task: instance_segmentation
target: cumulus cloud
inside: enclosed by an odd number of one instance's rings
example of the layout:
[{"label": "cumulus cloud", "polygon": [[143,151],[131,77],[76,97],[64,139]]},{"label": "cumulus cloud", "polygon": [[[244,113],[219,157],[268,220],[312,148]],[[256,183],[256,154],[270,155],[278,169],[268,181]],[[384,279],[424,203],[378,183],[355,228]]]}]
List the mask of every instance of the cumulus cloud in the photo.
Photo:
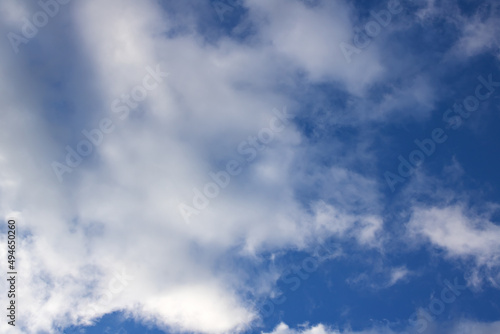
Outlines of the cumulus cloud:
[{"label": "cumulus cloud", "polygon": [[[0,145],[2,217],[18,216],[20,279],[24,284],[19,296],[24,316],[14,331],[2,322],[0,329],[8,333],[51,331],[71,325],[91,323],[103,315],[120,309],[140,321],[155,323],[161,328],[210,333],[240,332],[259,316],[241,296],[242,291],[269,291],[274,281],[256,278],[246,287],[234,267],[239,260],[259,259],[264,251],[292,248],[305,249],[317,239],[332,236],[353,238],[372,248],[383,225],[374,204],[357,211],[357,200],[367,202],[376,196],[376,183],[338,166],[332,169],[331,179],[338,187],[326,200],[312,203],[313,211],[307,210],[295,196],[296,175],[292,165],[308,147],[292,120],[283,122],[284,128],[250,163],[238,151],[238,144],[267,127],[275,109],[299,113],[296,103],[288,94],[268,90],[286,65],[286,72],[307,71],[313,80],[319,80],[322,72],[343,81],[356,92],[380,70],[375,66],[346,68],[340,61],[338,49],[324,41],[346,37],[351,24],[343,17],[347,9],[341,4],[312,8],[303,5],[249,1],[247,5],[252,21],[265,18],[270,23],[258,32],[261,42],[252,45],[224,37],[211,44],[186,20],[181,30],[154,1],[138,3],[127,0],[74,2],[60,9],[59,14],[15,55],[11,50],[1,49],[0,84],[3,90],[1,121],[9,126]],[[180,202],[191,204],[195,189],[211,181],[210,172],[220,171],[228,160],[238,158],[245,169],[188,225],[177,210]],[[83,161],[59,180],[53,170],[53,161],[65,164],[68,146],[74,150],[85,137],[82,131],[97,129],[104,117],[113,121],[113,128]],[[134,108],[126,102],[151,69],[170,73]],[[20,28],[22,10],[29,14],[40,9],[35,6],[20,7],[9,1],[3,7],[1,33]],[[29,57],[36,51],[46,71],[36,71]],[[352,184],[372,189],[366,199],[356,194]],[[66,31],[61,40],[50,37],[57,30]],[[353,71],[364,81],[360,84],[351,75]],[[294,34],[284,34],[294,25]],[[4,252],[0,264],[6,266]]]},{"label": "cumulus cloud", "polygon": [[[0,322],[0,331],[7,333],[56,332],[70,325],[91,324],[104,315],[118,310],[137,320],[175,331],[214,333],[241,332],[260,319],[257,311],[243,295],[249,293],[259,299],[273,293],[281,271],[269,268],[254,272],[240,268],[242,263],[255,267],[291,249],[307,251],[326,239],[348,240],[365,249],[382,250],[385,242],[382,197],[374,166],[373,133],[363,133],[350,140],[334,131],[344,126],[381,122],[411,106],[419,106],[422,115],[428,115],[436,100],[431,75],[411,75],[400,84],[386,85],[380,99],[372,96],[383,78],[402,76],[389,68],[383,39],[358,55],[355,65],[348,66],[338,44],[352,40],[356,12],[347,2],[319,2],[250,0],[240,3],[244,10],[242,22],[228,35],[202,25],[216,17],[208,1],[167,2],[122,0],[88,1],[59,5],[58,12],[25,43],[0,50],[0,122],[7,125],[0,134],[0,218],[15,217],[18,223],[19,278],[23,285],[18,298],[24,314],[15,330]],[[488,217],[472,216],[458,207],[416,208],[408,225],[411,237],[424,238],[454,257],[473,257],[480,264],[498,261],[498,228]],[[6,0],[0,3],[0,34],[22,33],[23,25],[42,9],[38,3]],[[467,28],[459,45],[473,55],[494,44],[493,21],[476,19]],[[337,105],[329,105],[312,93],[299,92],[315,102],[315,110],[304,108],[297,93],[305,85],[331,85],[340,97]],[[230,161],[236,161],[242,169],[212,196],[207,195],[206,184],[214,184],[214,174],[225,172]],[[67,165],[89,133],[93,133],[92,152],[58,176],[53,163]],[[412,273],[406,266],[385,266],[384,288],[406,280]],[[346,333],[320,325],[296,331],[281,323],[273,333]],[[308,116],[329,109],[317,120],[311,135],[303,128]],[[197,208],[188,224],[178,209],[181,203]],[[261,138],[277,118],[281,128],[268,141]],[[6,249],[0,248],[0,267],[6,268]],[[201,209],[193,201],[201,192],[205,198]],[[375,329],[358,333],[393,333],[388,329]],[[422,18],[435,10],[432,0]],[[485,39],[478,41],[473,34],[479,30]],[[322,141],[326,135],[336,138],[334,143]],[[7,236],[2,230],[0,241],[3,245]]]}]

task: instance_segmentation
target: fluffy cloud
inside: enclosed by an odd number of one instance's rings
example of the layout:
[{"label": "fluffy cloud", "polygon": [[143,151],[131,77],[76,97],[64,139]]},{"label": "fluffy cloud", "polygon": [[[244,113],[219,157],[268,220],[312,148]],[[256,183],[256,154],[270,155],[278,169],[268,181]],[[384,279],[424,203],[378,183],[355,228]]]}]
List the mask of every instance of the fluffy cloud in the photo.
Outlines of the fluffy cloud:
[{"label": "fluffy cloud", "polygon": [[[156,3],[127,1],[78,1],[61,8],[59,14],[26,45],[21,45],[18,57],[10,50],[1,49],[0,86],[3,90],[1,122],[10,126],[2,132],[0,190],[3,195],[0,208],[1,217],[17,216],[19,228],[19,273],[23,285],[19,297],[24,316],[15,330],[0,324],[4,333],[51,331],[73,324],[88,324],[105,314],[120,309],[139,320],[154,323],[163,328],[210,333],[239,332],[259,316],[241,297],[242,290],[269,291],[275,282],[254,277],[253,285],[245,286],[235,268],[239,261],[258,260],[264,250],[305,249],[317,239],[332,236],[356,238],[361,245],[373,246],[383,224],[374,205],[356,212],[356,201],[368,202],[376,196],[375,183],[337,165],[332,171],[331,180],[340,187],[328,199],[311,203],[316,210],[308,212],[295,196],[294,184],[302,177],[291,166],[309,148],[291,121],[282,124],[286,127],[252,161],[245,164],[242,172],[187,225],[178,211],[179,202],[191,203],[194,191],[212,180],[209,173],[222,170],[228,160],[244,158],[237,150],[238,144],[267,127],[275,109],[300,113],[292,96],[269,89],[283,71],[305,70],[316,80],[323,71],[348,83],[353,90],[361,88],[347,71],[358,71],[358,77],[367,75],[363,69],[336,65],[337,48],[324,46],[327,39],[347,36],[349,22],[330,20],[332,14],[343,18],[343,5],[323,11],[298,4],[280,6],[301,21],[292,37],[283,33],[298,23],[279,12],[277,5],[257,1],[248,3],[250,14],[272,18],[259,36],[270,36],[277,44],[242,45],[240,41],[224,37],[211,44],[197,33],[189,20],[174,24]],[[104,118],[112,119],[114,127],[82,162],[59,182],[52,168],[52,161],[65,162],[68,146],[74,149],[85,138],[81,131],[96,129]],[[156,65],[170,74],[136,107],[126,106],[128,97]],[[1,33],[20,28],[19,11],[30,13],[40,8],[7,2]],[[358,187],[370,187],[367,197],[356,195],[350,180]],[[30,62],[31,52],[36,52],[45,72]],[[326,35],[323,24],[332,25],[335,36]],[[130,109],[123,120],[117,106]],[[60,40],[51,37],[57,31],[65,31]],[[0,264],[5,267],[5,255],[2,250]],[[342,188],[349,197],[341,199]],[[308,48],[295,46],[307,42]]]},{"label": "fluffy cloud", "polygon": [[[213,333],[241,332],[260,317],[243,295],[248,292],[259,298],[272,293],[280,273],[268,268],[251,274],[238,267],[242,262],[256,265],[287,250],[309,250],[319,241],[331,238],[355,240],[361,247],[380,249],[385,245],[382,196],[373,171],[372,133],[360,135],[353,144],[340,135],[334,144],[321,142],[319,134],[308,136],[293,118],[307,119],[312,112],[303,108],[296,94],[301,87],[297,77],[309,85],[331,84],[345,97],[343,109],[318,102],[319,108],[335,109],[314,122],[323,133],[337,125],[363,124],[384,119],[412,104],[429,110],[435,99],[429,76],[417,75],[389,88],[381,99],[370,100],[371,91],[385,76],[401,76],[387,71],[385,43],[374,43],[357,57],[355,65],[348,66],[338,44],[352,40],[354,8],[343,2],[319,1],[313,5],[298,1],[245,0],[243,23],[227,35],[198,26],[216,16],[208,2],[167,2],[120,0],[101,1],[92,0],[59,6],[58,13],[17,51],[0,48],[0,122],[7,125],[0,134],[0,217],[16,217],[19,226],[18,249],[23,316],[15,330],[0,322],[0,331],[8,333],[54,332],[69,325],[88,324],[113,311],[122,311],[135,319],[178,331]],[[473,256],[480,264],[498,260],[498,227],[484,217],[471,217],[457,207],[415,209],[410,224],[411,237],[422,237],[456,257]],[[238,161],[242,170],[213,196],[204,195],[208,205],[197,212],[187,224],[178,210],[180,202],[195,207],[193,200],[232,159]],[[0,4],[0,34],[22,33],[23,24],[42,8],[37,4],[6,0]],[[113,128],[92,146],[93,152],[57,179],[52,162],[67,164],[68,148],[77,150],[87,131],[102,131],[103,120],[110,120]],[[341,333],[320,325],[298,332],[281,323],[274,333]],[[406,267],[389,268],[385,286],[393,285],[409,276]],[[279,110],[282,129],[264,144],[262,137]],[[471,34],[460,42],[471,54],[483,49]],[[489,31],[492,22],[476,21],[468,30],[473,32],[479,24]],[[146,90],[147,98],[132,99],[155,80],[154,88]],[[0,249],[0,267],[6,267],[6,249]],[[393,333],[377,329],[362,333]],[[1,233],[0,244],[4,244],[7,235]],[[369,174],[359,171],[368,165]]]},{"label": "fluffy cloud", "polygon": [[[265,334],[401,334],[412,333],[416,332],[410,328],[404,331],[394,331],[386,327],[379,327],[360,331],[344,330],[337,330],[326,327],[321,324],[309,327],[306,325],[299,330],[290,328],[285,323],[281,323],[276,327],[272,333],[262,333]],[[500,322],[484,323],[467,320],[463,320],[446,326],[433,326],[422,332],[428,334],[465,334],[469,333],[486,334],[496,334],[500,328]]]},{"label": "fluffy cloud", "polygon": [[498,264],[500,252],[500,247],[497,241],[500,236],[500,228],[495,224],[486,216],[476,215],[466,212],[464,207],[460,205],[455,206],[422,208],[415,209],[408,226],[410,233],[414,235],[417,234],[422,236],[435,246],[445,249],[450,256],[463,258],[472,257],[481,265],[488,264]]},{"label": "fluffy cloud", "polygon": [[302,326],[301,325],[302,329],[298,330],[289,328],[289,326],[284,323],[280,323],[274,330],[272,333],[262,333],[265,334],[397,334],[391,330],[387,328],[381,327],[375,329],[365,330],[364,331],[338,330],[327,327],[322,324],[319,324],[315,326],[308,327],[307,324]]}]

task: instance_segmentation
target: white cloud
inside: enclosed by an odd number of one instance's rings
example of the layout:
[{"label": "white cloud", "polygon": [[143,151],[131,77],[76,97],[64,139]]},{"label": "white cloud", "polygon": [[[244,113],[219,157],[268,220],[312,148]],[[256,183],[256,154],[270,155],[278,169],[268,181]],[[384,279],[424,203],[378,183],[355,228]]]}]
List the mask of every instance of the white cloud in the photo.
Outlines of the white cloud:
[{"label": "white cloud", "polygon": [[[271,26],[261,33],[273,36],[277,45],[242,45],[236,41],[224,38],[211,45],[193,31],[166,38],[173,24],[153,2],[113,1],[104,3],[97,1],[74,2],[16,56],[9,50],[0,50],[0,87],[4,93],[0,122],[10,125],[1,134],[7,140],[1,140],[0,217],[19,212],[19,277],[23,284],[19,297],[24,316],[15,330],[0,323],[0,331],[11,333],[49,331],[72,324],[88,324],[106,313],[123,310],[142,320],[178,330],[211,333],[238,332],[258,315],[240,296],[241,290],[270,291],[274,281],[255,278],[252,286],[244,286],[233,265],[223,262],[229,253],[233,260],[259,258],[262,250],[305,249],[311,241],[329,236],[353,237],[362,245],[373,246],[383,225],[374,203],[366,204],[376,197],[376,183],[337,166],[330,177],[337,185],[328,202],[312,203],[317,211],[309,213],[294,196],[293,181],[298,177],[291,168],[303,147],[300,133],[291,124],[203,211],[191,225],[186,225],[178,211],[179,201],[191,201],[194,187],[200,187],[210,180],[208,174],[236,154],[236,145],[268,124],[272,109],[287,106],[293,111],[297,109],[292,97],[267,89],[278,75],[283,59],[293,59],[287,70],[305,69],[316,79],[322,71],[346,81],[354,70],[359,78],[370,75],[359,85],[354,78],[348,83],[355,91],[372,79],[375,72],[336,64],[337,51],[322,44],[330,38],[322,25],[334,25],[336,38],[348,31],[348,22],[333,23],[320,9],[308,9],[298,4],[282,6],[295,18],[304,18],[295,34],[288,38],[282,33],[295,23],[264,1],[249,4],[274,16]],[[85,161],[59,183],[51,167],[52,160],[64,161],[66,145],[74,146],[82,138],[80,130],[94,128],[102,117],[112,117],[116,127]],[[112,102],[142,82],[147,67],[159,64],[171,74],[126,120],[119,120],[111,109]],[[124,270],[133,278],[118,292],[113,292],[116,273]],[[37,50],[42,67],[32,67],[28,47]],[[298,41],[318,50],[316,55],[295,46]],[[52,37],[54,31],[66,31],[62,43]],[[363,203],[361,213],[351,211],[358,199]],[[367,197],[357,195],[354,187],[367,188]],[[5,255],[1,249],[0,266],[5,267]],[[11,28],[1,25],[1,34]],[[312,33],[318,40],[309,40]]]},{"label": "white cloud", "polygon": [[[338,330],[329,328],[322,324],[310,327],[306,326],[300,326],[307,328],[299,329],[292,329],[284,323],[280,323],[271,333],[261,333],[264,334],[399,334],[413,333],[416,332],[414,328],[408,328],[402,331],[394,331],[385,326],[377,327],[360,331],[353,331],[348,329],[344,330]],[[468,333],[481,334],[496,334],[500,329],[500,322],[493,322],[489,323],[472,321],[464,319],[453,323],[449,326],[432,326],[427,328],[423,333],[430,334],[464,334]]]},{"label": "white cloud", "polygon": [[495,1],[486,1],[479,6],[475,14],[470,17],[461,17],[460,23],[461,35],[451,52],[454,55],[462,59],[471,57],[486,52],[496,52],[499,56],[498,49],[500,46],[500,41],[497,36],[500,32],[497,22],[500,11],[500,5]]},{"label": "white cloud", "polygon": [[427,239],[430,243],[447,251],[448,255],[454,257],[466,258],[471,257],[480,265],[493,264],[499,265],[500,247],[497,241],[500,236],[500,227],[489,220],[487,216],[481,216],[466,212],[464,207],[460,205],[454,205],[454,206],[422,208],[418,208],[414,210],[408,226],[411,235],[420,235]]},{"label": "white cloud", "polygon": [[457,40],[453,46],[449,51],[447,56],[459,59],[464,60],[485,52],[495,52],[498,56],[498,49],[500,42],[498,38],[499,28],[497,23],[500,6],[496,1],[485,1],[478,3],[474,13],[469,15],[463,11],[455,1],[448,1],[437,2],[434,0],[427,0],[424,6],[419,9],[416,14],[419,19],[425,24],[438,18],[446,20],[450,24],[455,25],[460,34]]},{"label": "white cloud", "polygon": [[[365,140],[352,152],[339,142],[339,158],[332,166],[309,166],[308,160],[317,149],[290,123],[258,157],[187,226],[178,212],[178,203],[192,201],[194,188],[210,182],[209,171],[218,171],[224,163],[238,155],[236,146],[269,124],[273,109],[285,106],[295,113],[302,113],[293,96],[272,89],[285,73],[305,73],[309,83],[334,82],[351,94],[351,100],[363,100],[367,89],[387,72],[381,61],[384,50],[375,43],[356,58],[356,64],[347,64],[338,45],[352,39],[351,8],[344,2],[325,2],[309,7],[299,2],[256,0],[245,1],[249,11],[246,20],[256,25],[256,35],[246,42],[225,37],[210,41],[196,32],[196,23],[187,17],[173,22],[154,1],[96,0],[69,4],[27,45],[22,45],[18,56],[9,49],[0,48],[0,122],[7,125],[0,135],[0,217],[17,214],[19,227],[20,303],[23,307],[23,319],[15,330],[0,322],[0,332],[11,333],[53,331],[56,326],[87,324],[112,311],[123,310],[134,318],[176,330],[221,333],[241,331],[259,315],[241,296],[241,292],[251,290],[256,295],[270,293],[279,274],[269,269],[243,281],[238,261],[260,261],[264,250],[308,249],[315,240],[331,237],[355,239],[363,247],[382,247],[381,201],[377,182],[350,169],[356,161],[372,159]],[[409,225],[412,236],[423,236],[455,257],[473,256],[480,264],[498,260],[498,227],[484,217],[471,217],[457,207],[416,210]],[[431,108],[434,96],[427,77],[418,76],[403,88],[385,96],[375,109],[362,103],[354,108],[350,122],[373,120],[415,103]],[[50,162],[64,159],[66,146],[82,140],[81,130],[93,128],[104,116],[114,119],[115,128],[85,161],[59,184]],[[112,102],[142,82],[147,67],[158,64],[171,75],[123,121],[112,111]],[[23,17],[40,8],[7,1],[1,3],[0,35],[19,28]],[[491,22],[472,22],[461,44],[471,55],[492,42]],[[341,333],[320,325],[296,332],[283,323],[275,329],[275,334],[310,334]],[[317,187],[318,199],[308,203],[300,203],[294,188],[305,185]],[[390,268],[387,283],[392,286],[409,275],[406,267]],[[115,292],[116,274],[124,271],[133,278]],[[473,33],[479,27],[486,39],[477,42]],[[4,247],[0,251],[0,267],[6,267]],[[377,329],[361,333],[389,333]],[[39,64],[35,66],[32,57],[36,53]]]},{"label": "white cloud", "polygon": [[388,282],[388,286],[391,286],[405,279],[410,275],[410,271],[405,267],[397,267],[399,268],[394,268],[392,269],[391,274],[390,281]]},{"label": "white cloud", "polygon": [[[355,331],[347,330],[343,331],[332,329],[322,324],[320,324],[299,330],[292,329],[284,323],[280,323],[271,333],[261,333],[264,334],[389,334],[396,333],[386,328],[380,328],[363,331]],[[300,327],[307,327],[306,325]]]},{"label": "white cloud", "polygon": [[339,46],[341,42],[352,43],[353,33],[352,24],[349,19],[351,15],[351,8],[343,2],[335,2],[321,1],[318,6],[308,7],[299,1],[293,2],[282,0],[271,2],[260,0],[252,0],[247,2],[251,17],[262,24],[261,30],[266,42],[272,45],[273,54],[287,58],[300,69],[305,70],[312,82],[320,82],[330,80],[340,82],[353,94],[362,94],[366,87],[383,74],[384,70],[379,61],[379,50],[375,47],[368,48],[358,55],[355,64],[348,64]]},{"label": "white cloud", "polygon": [[494,50],[500,46],[500,42],[497,37],[500,31],[497,23],[498,17],[490,17],[482,23],[479,18],[475,17],[472,21],[466,23],[463,28],[462,36],[456,46],[456,54],[461,54],[462,56],[471,57],[486,51],[490,51]]}]

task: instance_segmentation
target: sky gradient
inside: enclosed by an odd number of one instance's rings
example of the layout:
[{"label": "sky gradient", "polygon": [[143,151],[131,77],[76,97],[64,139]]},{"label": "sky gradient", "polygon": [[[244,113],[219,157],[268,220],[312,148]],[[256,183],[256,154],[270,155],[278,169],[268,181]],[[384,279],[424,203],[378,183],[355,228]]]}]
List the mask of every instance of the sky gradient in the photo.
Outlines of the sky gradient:
[{"label": "sky gradient", "polygon": [[380,334],[500,334],[500,23],[500,4],[494,0],[351,1],[307,0],[45,0],[37,1],[1,0],[0,9],[0,89],[0,233],[0,307],[8,305],[8,219],[16,220],[17,308],[16,326],[9,325],[4,314],[0,333],[87,333],[126,334],[139,333]]}]

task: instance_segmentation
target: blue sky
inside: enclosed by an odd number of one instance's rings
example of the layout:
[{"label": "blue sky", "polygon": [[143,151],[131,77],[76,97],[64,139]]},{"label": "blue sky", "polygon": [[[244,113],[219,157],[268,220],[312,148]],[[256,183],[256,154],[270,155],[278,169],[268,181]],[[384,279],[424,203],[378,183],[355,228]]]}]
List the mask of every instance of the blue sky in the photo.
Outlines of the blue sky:
[{"label": "blue sky", "polygon": [[[495,0],[349,1],[305,0],[190,0],[28,1],[4,0],[0,2],[0,111],[0,217],[0,267],[7,268],[8,219],[16,220],[18,274],[16,327],[1,321],[1,333],[95,333],[118,334],[147,333],[367,334],[460,333],[496,334],[500,332],[500,99],[500,6]],[[0,293],[1,306],[9,303],[6,293]],[[0,291],[8,291],[6,280],[1,279]]]}]

